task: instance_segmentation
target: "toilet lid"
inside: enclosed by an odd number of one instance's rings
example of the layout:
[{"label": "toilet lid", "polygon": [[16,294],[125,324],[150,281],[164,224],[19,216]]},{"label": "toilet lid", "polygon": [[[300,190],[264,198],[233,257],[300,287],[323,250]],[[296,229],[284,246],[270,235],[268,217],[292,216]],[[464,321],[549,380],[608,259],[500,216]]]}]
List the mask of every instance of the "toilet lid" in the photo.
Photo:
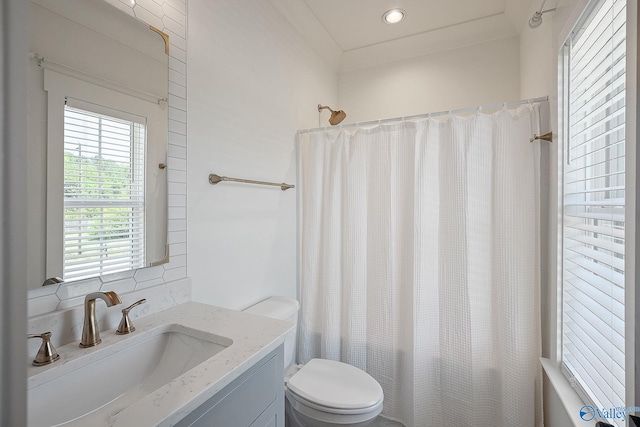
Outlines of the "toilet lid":
[{"label": "toilet lid", "polygon": [[355,367],[342,362],[320,359],[312,359],[290,378],[287,384],[289,390],[306,400],[326,408],[345,409],[362,409],[374,406],[382,400],[383,396],[382,388],[375,379],[365,372]]}]

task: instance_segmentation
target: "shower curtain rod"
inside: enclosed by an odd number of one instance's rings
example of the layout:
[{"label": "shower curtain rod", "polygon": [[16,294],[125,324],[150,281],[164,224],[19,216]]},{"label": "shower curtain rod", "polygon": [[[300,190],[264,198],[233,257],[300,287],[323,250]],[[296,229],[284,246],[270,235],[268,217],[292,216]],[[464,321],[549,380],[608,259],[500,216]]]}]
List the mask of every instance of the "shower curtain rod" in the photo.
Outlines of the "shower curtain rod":
[{"label": "shower curtain rod", "polygon": [[338,129],[351,127],[377,125],[385,123],[416,119],[435,117],[453,114],[495,109],[512,107],[526,104],[530,104],[548,101],[548,96],[533,98],[524,100],[487,105],[483,106],[443,111],[438,112],[407,116],[384,119],[361,122],[357,122],[330,127],[329,126],[323,127],[306,129],[297,131],[297,134],[302,134],[321,131],[338,128]]}]

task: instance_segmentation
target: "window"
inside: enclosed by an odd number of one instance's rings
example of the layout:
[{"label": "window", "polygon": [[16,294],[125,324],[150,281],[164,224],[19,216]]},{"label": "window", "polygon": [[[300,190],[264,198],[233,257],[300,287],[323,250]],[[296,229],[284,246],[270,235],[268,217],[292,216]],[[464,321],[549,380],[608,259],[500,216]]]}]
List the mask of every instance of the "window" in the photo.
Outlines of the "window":
[{"label": "window", "polygon": [[[101,113],[107,109],[67,98],[64,110],[64,260],[63,277],[65,281],[79,280],[84,278],[143,267],[145,239],[144,220],[144,179],[145,127],[142,120],[129,120]],[[88,109],[101,110],[100,114]]]},{"label": "window", "polygon": [[[626,0],[600,0],[595,2],[569,40],[564,52],[563,119],[565,135],[563,183],[562,318],[562,367],[584,399],[596,408],[606,409],[625,406],[625,309],[624,305],[625,235],[625,114]],[[610,424],[618,420],[606,419]]]}]

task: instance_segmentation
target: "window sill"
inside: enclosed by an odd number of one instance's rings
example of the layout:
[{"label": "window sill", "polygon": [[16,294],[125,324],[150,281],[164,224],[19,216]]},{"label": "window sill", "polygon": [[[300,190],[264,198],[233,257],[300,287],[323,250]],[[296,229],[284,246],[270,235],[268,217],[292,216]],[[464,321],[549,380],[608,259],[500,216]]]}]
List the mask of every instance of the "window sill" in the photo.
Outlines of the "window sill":
[{"label": "window sill", "polygon": [[559,397],[568,417],[575,427],[591,427],[596,425],[596,420],[588,422],[580,418],[580,408],[585,405],[582,400],[571,386],[567,378],[562,373],[558,367],[549,359],[545,358],[539,358],[540,362],[551,385]]}]

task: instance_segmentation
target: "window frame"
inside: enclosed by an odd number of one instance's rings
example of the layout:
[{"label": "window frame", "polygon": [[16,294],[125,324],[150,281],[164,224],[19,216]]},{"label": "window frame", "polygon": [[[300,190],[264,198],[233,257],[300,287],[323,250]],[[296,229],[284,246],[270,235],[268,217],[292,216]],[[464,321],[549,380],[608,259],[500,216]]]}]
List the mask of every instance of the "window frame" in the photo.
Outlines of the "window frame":
[{"label": "window frame", "polygon": [[[161,121],[161,112],[157,105],[148,101],[129,95],[65,74],[44,68],[44,89],[47,93],[47,179],[46,254],[45,277],[62,277],[64,261],[64,158],[64,107],[66,98],[72,98],[93,104],[98,108],[103,105],[108,110],[122,112],[121,118],[131,117],[125,111],[137,116],[145,117],[147,121],[147,151],[155,139],[152,132],[164,132],[164,128],[156,125]],[[148,221],[157,221],[157,212],[145,208],[145,227],[149,227]],[[154,236],[147,233],[145,247],[155,247]],[[149,200],[149,191],[153,190],[146,185],[145,201]],[[146,261],[153,259],[147,252],[144,268],[151,264]],[[147,170],[150,162],[155,160],[147,158]]]},{"label": "window frame", "polygon": [[[640,131],[640,123],[636,118],[638,94],[638,53],[638,0],[627,0],[626,118],[625,130],[627,142],[625,168],[626,177],[625,186],[627,190],[625,204],[626,225],[625,230],[625,371],[625,403],[627,407],[640,405],[640,369],[636,369],[636,354],[640,354],[640,328],[635,327],[636,322],[640,322],[640,313],[636,312],[640,297],[637,289],[635,266],[640,260],[640,251],[635,250],[638,239],[636,223],[640,220],[640,212],[636,211],[637,192],[640,187],[640,179],[636,173],[636,165],[640,160],[637,156],[636,141]],[[594,1],[580,0],[569,8],[562,10],[561,19],[556,27],[556,46],[560,46],[557,57],[557,88],[558,102],[556,106],[557,123],[555,129],[558,136],[558,145],[551,158],[557,166],[556,187],[552,193],[550,232],[551,245],[550,250],[550,265],[554,269],[548,273],[552,284],[547,311],[550,318],[549,333],[551,338],[549,356],[553,365],[559,367],[562,361],[562,286],[563,280],[562,267],[563,233],[562,233],[564,170],[566,155],[564,150],[566,111],[563,107],[563,92],[566,85],[566,69],[564,45],[571,35],[574,28],[593,7]],[[570,418],[577,417],[577,413],[573,414],[572,398],[567,401],[563,397],[563,402]],[[573,386],[573,381],[567,381],[567,387]]]},{"label": "window frame", "polygon": [[[64,194],[64,259],[63,278],[65,282],[81,280],[97,276],[144,267],[146,263],[145,256],[146,242],[145,215],[146,173],[145,169],[146,153],[146,119],[137,116],[68,97],[64,107],[65,127],[67,123],[67,112],[77,115],[93,117],[99,124],[98,138],[93,142],[97,144],[98,151],[114,149],[102,136],[104,120],[127,124],[131,132],[130,137],[120,140],[129,142],[128,169],[131,173],[127,187],[130,198],[114,200],[105,195],[100,198],[86,197],[77,199]],[[68,209],[102,209],[101,221],[109,220],[102,210],[116,208],[126,209],[130,212],[127,230],[128,237],[117,245],[117,256],[110,250],[111,257],[95,245],[99,242],[101,248],[107,248],[112,241],[103,232],[89,241],[79,235],[73,244],[69,245]],[[77,250],[76,263],[67,257],[68,249]],[[93,220],[76,220],[79,226],[85,227],[94,224]],[[89,259],[82,249],[84,245],[92,254]],[[85,137],[74,143],[80,146],[87,142]],[[64,165],[66,187],[67,164],[65,159]],[[84,175],[80,171],[76,177],[80,178]],[[101,176],[105,170],[98,167]],[[102,185],[102,178],[97,181]],[[65,129],[65,146],[67,138]]]}]

